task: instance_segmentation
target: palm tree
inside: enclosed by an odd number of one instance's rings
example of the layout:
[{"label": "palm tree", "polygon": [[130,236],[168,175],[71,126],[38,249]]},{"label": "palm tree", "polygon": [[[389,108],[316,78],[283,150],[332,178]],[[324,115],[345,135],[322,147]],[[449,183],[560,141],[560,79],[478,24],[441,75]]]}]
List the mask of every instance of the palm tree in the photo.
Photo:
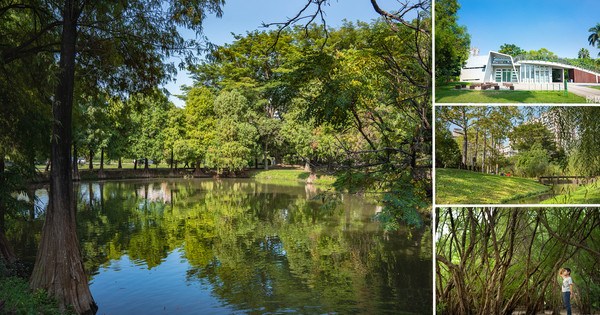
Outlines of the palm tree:
[{"label": "palm tree", "polygon": [[598,42],[598,47],[600,47],[600,22],[599,24],[598,22],[596,26],[589,29],[588,31],[592,33],[588,38],[588,41],[590,45],[595,46]]},{"label": "palm tree", "polygon": [[582,47],[578,53],[578,58],[581,59],[588,59],[590,58],[590,54],[588,50]]}]

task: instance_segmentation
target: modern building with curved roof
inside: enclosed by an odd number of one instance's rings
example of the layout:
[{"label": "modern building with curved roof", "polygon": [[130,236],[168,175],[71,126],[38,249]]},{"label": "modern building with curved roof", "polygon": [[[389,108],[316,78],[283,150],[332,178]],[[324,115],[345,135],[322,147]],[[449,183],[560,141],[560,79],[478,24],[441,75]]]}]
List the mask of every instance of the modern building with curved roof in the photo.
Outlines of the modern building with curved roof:
[{"label": "modern building with curved roof", "polygon": [[468,59],[465,66],[461,69],[460,81],[465,82],[483,82],[510,83],[530,83],[537,84],[565,82],[565,72],[568,72],[568,76],[571,82],[580,83],[600,83],[600,73],[563,63],[551,61],[530,60],[515,58],[509,55],[492,51],[486,56],[478,56],[478,50],[471,49],[472,53]]}]

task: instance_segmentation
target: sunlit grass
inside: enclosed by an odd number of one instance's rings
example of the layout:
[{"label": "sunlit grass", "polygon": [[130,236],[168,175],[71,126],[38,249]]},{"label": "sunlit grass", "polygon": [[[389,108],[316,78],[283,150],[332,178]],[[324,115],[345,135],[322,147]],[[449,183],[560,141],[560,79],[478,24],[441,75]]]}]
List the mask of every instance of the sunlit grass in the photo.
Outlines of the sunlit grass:
[{"label": "sunlit grass", "polygon": [[532,179],[485,174],[464,170],[436,168],[436,203],[441,204],[491,204],[508,203],[512,200],[548,191],[549,187],[538,183]]},{"label": "sunlit grass", "polygon": [[[250,176],[256,179],[265,180],[277,180],[300,181],[305,182],[308,178],[311,173],[300,169],[273,169],[271,170],[260,170],[255,172]],[[317,177],[313,183],[313,184],[326,185],[332,185],[335,180],[335,177],[327,175],[317,174]]]},{"label": "sunlit grass", "polygon": [[586,185],[582,185],[579,189],[571,193],[556,196],[552,198],[545,200],[540,203],[545,204],[600,204],[600,183],[595,183],[590,184]]},{"label": "sunlit grass", "polygon": [[487,90],[483,91],[479,90],[458,90],[454,89],[455,85],[460,83],[451,83],[448,85],[436,86],[435,93],[435,99],[437,103],[585,103],[586,99],[573,93],[568,93],[568,96],[565,96],[563,91],[533,91]]}]

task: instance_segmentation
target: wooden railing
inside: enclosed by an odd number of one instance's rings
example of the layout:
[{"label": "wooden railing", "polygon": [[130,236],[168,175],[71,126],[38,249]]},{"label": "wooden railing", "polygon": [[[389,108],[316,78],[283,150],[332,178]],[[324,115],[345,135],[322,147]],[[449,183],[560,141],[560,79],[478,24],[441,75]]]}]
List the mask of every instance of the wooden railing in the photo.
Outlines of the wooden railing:
[{"label": "wooden railing", "polygon": [[593,176],[592,177],[584,176],[547,176],[543,177],[538,178],[539,183],[544,184],[585,184],[594,183],[597,181],[597,177]]}]

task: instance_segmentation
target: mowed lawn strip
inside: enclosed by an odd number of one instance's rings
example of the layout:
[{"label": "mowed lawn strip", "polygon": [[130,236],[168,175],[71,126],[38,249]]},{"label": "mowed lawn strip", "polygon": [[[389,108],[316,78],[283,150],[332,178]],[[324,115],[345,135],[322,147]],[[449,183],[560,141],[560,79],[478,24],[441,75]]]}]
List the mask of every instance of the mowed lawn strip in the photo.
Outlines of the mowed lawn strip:
[{"label": "mowed lawn strip", "polygon": [[558,195],[549,199],[545,200],[540,203],[545,204],[600,204],[600,183],[594,183],[592,184],[582,185],[579,189],[569,194]]},{"label": "mowed lawn strip", "polygon": [[478,90],[456,90],[441,87],[443,88],[436,88],[436,103],[585,103],[586,99],[573,93],[569,93],[566,97],[562,91],[514,91],[504,90],[496,91],[488,90],[484,91]]},{"label": "mowed lawn strip", "polygon": [[531,179],[485,174],[465,170],[436,168],[436,204],[488,204],[511,203],[508,201],[544,192],[549,190],[550,188]]}]

